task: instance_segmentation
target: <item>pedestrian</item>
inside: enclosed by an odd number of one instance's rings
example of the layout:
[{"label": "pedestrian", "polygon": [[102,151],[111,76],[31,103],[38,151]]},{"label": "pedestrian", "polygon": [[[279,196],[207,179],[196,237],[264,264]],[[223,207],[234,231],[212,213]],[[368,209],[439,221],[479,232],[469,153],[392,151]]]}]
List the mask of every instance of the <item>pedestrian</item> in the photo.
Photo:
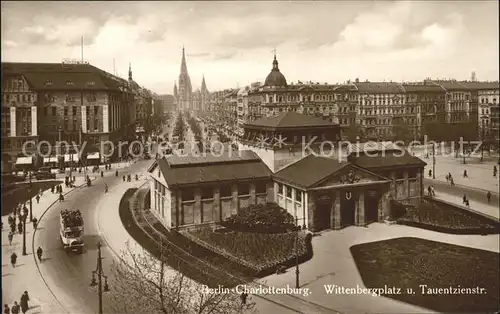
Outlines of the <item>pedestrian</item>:
[{"label": "pedestrian", "polygon": [[11,309],[11,313],[14,314],[19,314],[20,310],[20,308],[17,302],[14,302],[14,304]]},{"label": "pedestrian", "polygon": [[123,182],[127,181],[126,180],[126,176],[124,174],[123,176]]},{"label": "pedestrian", "polygon": [[450,177],[450,183],[453,187],[455,185],[453,177]]},{"label": "pedestrian", "polygon": [[4,308],[4,309],[3,313],[6,314],[10,314],[11,312],[10,308],[7,303],[6,305],[5,303]]},{"label": "pedestrian", "polygon": [[14,251],[11,255],[11,263],[14,268],[15,268],[15,267],[17,260],[17,255]]},{"label": "pedestrian", "polygon": [[73,183],[76,182],[76,177],[74,175],[72,179],[74,179],[72,181]]},{"label": "pedestrian", "polygon": [[431,186],[428,186],[427,191],[428,189],[428,196],[432,197],[432,193]]},{"label": "pedestrian", "polygon": [[21,297],[20,300],[20,304],[22,312],[25,313],[28,311],[29,307],[28,300],[29,302],[29,296],[27,291],[25,291]]},{"label": "pedestrian", "polygon": [[115,171],[115,176],[118,177],[118,170]]},{"label": "pedestrian", "polygon": [[37,253],[37,255],[39,262],[42,262],[42,259],[43,249],[39,246],[36,253]]},{"label": "pedestrian", "polygon": [[463,204],[466,204],[467,200],[467,197],[464,193],[463,200]]},{"label": "pedestrian", "polygon": [[464,170],[463,175],[464,178],[468,178],[468,175],[467,170]]},{"label": "pedestrian", "polygon": [[101,177],[103,177],[104,172],[101,170]]},{"label": "pedestrian", "polygon": [[51,193],[54,194],[55,189],[53,185],[51,188]]},{"label": "pedestrian", "polygon": [[487,200],[489,204],[491,201],[491,197],[492,195],[490,191],[488,191],[486,197],[487,195]]},{"label": "pedestrian", "polygon": [[39,204],[40,197],[39,193],[36,197],[37,204]]},{"label": "pedestrian", "polygon": [[12,245],[12,244],[14,233],[10,232],[9,231],[8,238],[9,242],[9,246]]},{"label": "pedestrian", "polygon": [[33,229],[35,230],[37,229],[37,225],[38,221],[36,217],[33,217],[32,221],[33,225]]},{"label": "pedestrian", "polygon": [[59,202],[60,202],[64,201],[64,197],[62,193],[60,193],[59,196]]},{"label": "pedestrian", "polygon": [[497,167],[495,164],[493,167],[493,176],[496,177],[497,175]]},{"label": "pedestrian", "polygon": [[428,174],[429,177],[432,177],[432,171],[433,170],[429,169]]},{"label": "pedestrian", "polygon": [[16,225],[14,221],[10,226],[11,230],[11,233],[15,233],[16,229]]},{"label": "pedestrian", "polygon": [[20,234],[24,233],[23,232],[23,223],[20,221],[17,226],[18,228],[19,235]]},{"label": "pedestrian", "polygon": [[246,305],[248,296],[248,293],[244,292],[242,292],[240,296],[242,304],[242,305]]}]

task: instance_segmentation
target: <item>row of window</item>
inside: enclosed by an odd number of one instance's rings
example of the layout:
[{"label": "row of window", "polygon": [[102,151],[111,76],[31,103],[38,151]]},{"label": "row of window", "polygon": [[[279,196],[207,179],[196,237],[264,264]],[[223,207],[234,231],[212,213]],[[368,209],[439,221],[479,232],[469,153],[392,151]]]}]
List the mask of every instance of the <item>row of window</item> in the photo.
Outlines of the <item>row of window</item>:
[{"label": "row of window", "polygon": [[8,93],[10,94],[4,94],[2,98],[4,103],[9,103],[11,100],[19,103],[23,102],[31,102],[32,100],[34,101],[36,100],[36,96],[34,95],[22,93],[23,94],[14,94]]},{"label": "row of window", "polygon": [[[44,85],[47,86],[52,86],[53,84],[54,83],[50,80],[48,80],[44,82]],[[94,81],[90,81],[85,84],[88,86],[94,86],[95,84],[95,82]],[[73,81],[69,80],[67,82],[66,80],[66,85],[70,86],[74,85]]]},{"label": "row of window", "polygon": [[[487,104],[489,103],[487,98],[481,98],[481,104]],[[496,98],[493,98],[492,101],[493,104],[496,104]]]},{"label": "row of window", "polygon": [[293,195],[291,194],[295,193],[295,201],[298,202],[302,202],[302,191],[288,186],[284,186],[283,184],[279,183],[278,184],[278,195],[282,195],[280,196],[286,195],[286,197],[292,199],[293,197]]},{"label": "row of window", "polygon": [[[53,106],[54,107],[43,107],[43,116],[47,117],[49,114],[49,108],[52,110],[50,111],[52,116],[56,116],[57,114],[57,107]],[[94,116],[97,116],[99,113],[99,106],[86,106],[86,109],[87,115],[91,115],[93,111]],[[71,109],[72,115],[75,116],[77,115],[77,106],[72,106]],[[70,111],[69,107],[65,107],[64,110],[64,116],[68,116]]]},{"label": "row of window", "polygon": [[[245,196],[250,194],[250,183],[238,183],[237,186],[237,192],[239,196]],[[232,197],[232,187],[230,184],[226,184],[220,186],[219,194],[221,198],[228,197]],[[193,189],[187,188],[182,190],[182,201],[191,201],[195,199],[195,190]],[[214,192],[213,187],[206,187],[200,189],[201,199],[210,199],[214,198]],[[266,183],[264,182],[257,182],[255,185],[255,194],[263,194],[267,192]],[[162,184],[155,180],[154,182],[156,191],[160,191],[165,196],[165,189]]]}]

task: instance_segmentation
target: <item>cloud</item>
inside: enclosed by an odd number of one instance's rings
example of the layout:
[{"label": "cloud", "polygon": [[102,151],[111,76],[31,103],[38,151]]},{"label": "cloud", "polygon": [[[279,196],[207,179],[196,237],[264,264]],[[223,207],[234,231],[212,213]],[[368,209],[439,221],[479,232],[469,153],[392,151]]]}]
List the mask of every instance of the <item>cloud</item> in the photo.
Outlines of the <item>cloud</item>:
[{"label": "cloud", "polygon": [[188,57],[195,57],[193,58],[206,57],[211,56],[211,53],[205,52],[201,52],[203,53],[189,53],[185,55]]},{"label": "cloud", "polygon": [[229,51],[231,52],[226,52],[214,54],[212,56],[212,60],[223,60],[232,59],[235,55],[236,57],[237,52],[235,51]]},{"label": "cloud", "polygon": [[93,21],[87,18],[68,19],[59,19],[45,18],[37,21],[32,25],[27,26],[21,29],[21,34],[25,44],[42,45],[64,45],[71,46],[80,45],[82,35],[85,39],[85,43],[89,44],[93,43],[98,32],[99,28]]},{"label": "cloud", "polygon": [[3,43],[2,44],[6,47],[10,48],[14,48],[20,45],[17,42],[9,40],[5,40],[1,42]]}]

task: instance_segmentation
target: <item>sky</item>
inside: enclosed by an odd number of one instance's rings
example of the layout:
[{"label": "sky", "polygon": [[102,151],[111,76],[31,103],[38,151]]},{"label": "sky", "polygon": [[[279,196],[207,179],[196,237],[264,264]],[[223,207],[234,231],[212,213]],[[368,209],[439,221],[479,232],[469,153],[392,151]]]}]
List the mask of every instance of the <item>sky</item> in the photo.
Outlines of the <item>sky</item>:
[{"label": "sky", "polygon": [[427,77],[442,78],[469,79],[473,70],[479,80],[499,80],[499,14],[498,1],[365,1],[302,1],[253,1],[129,2],[125,1],[111,2],[57,2],[1,1],[1,57],[3,62],[60,62],[65,59],[81,59],[81,37],[84,37],[83,59],[100,68],[125,78],[131,62],[134,81],[159,94],[173,93],[173,86],[179,76],[182,46],[186,49],[187,66],[194,90],[200,88],[203,74],[209,91],[243,87],[253,82],[263,82],[272,67],[273,51],[276,50],[279,67],[288,82],[309,81],[334,84],[356,79],[375,81],[421,81]]}]

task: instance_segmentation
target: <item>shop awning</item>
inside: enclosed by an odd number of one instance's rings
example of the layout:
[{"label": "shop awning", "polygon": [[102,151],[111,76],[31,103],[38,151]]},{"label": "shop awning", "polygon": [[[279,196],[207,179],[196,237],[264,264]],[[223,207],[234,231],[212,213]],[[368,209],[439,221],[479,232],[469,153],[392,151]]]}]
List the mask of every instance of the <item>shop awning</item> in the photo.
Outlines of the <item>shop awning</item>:
[{"label": "shop awning", "polygon": [[33,162],[33,157],[31,156],[27,156],[29,157],[18,157],[16,161],[16,165],[31,165]]},{"label": "shop awning", "polygon": [[72,162],[77,162],[79,161],[78,154],[65,154],[64,156],[64,160],[65,162],[69,162],[74,161]]},{"label": "shop awning", "polygon": [[43,162],[46,163],[54,162],[58,162],[58,158],[54,156],[55,157],[44,157]]},{"label": "shop awning", "polygon": [[89,153],[87,156],[87,160],[100,159],[99,152],[95,152],[93,153]]}]

